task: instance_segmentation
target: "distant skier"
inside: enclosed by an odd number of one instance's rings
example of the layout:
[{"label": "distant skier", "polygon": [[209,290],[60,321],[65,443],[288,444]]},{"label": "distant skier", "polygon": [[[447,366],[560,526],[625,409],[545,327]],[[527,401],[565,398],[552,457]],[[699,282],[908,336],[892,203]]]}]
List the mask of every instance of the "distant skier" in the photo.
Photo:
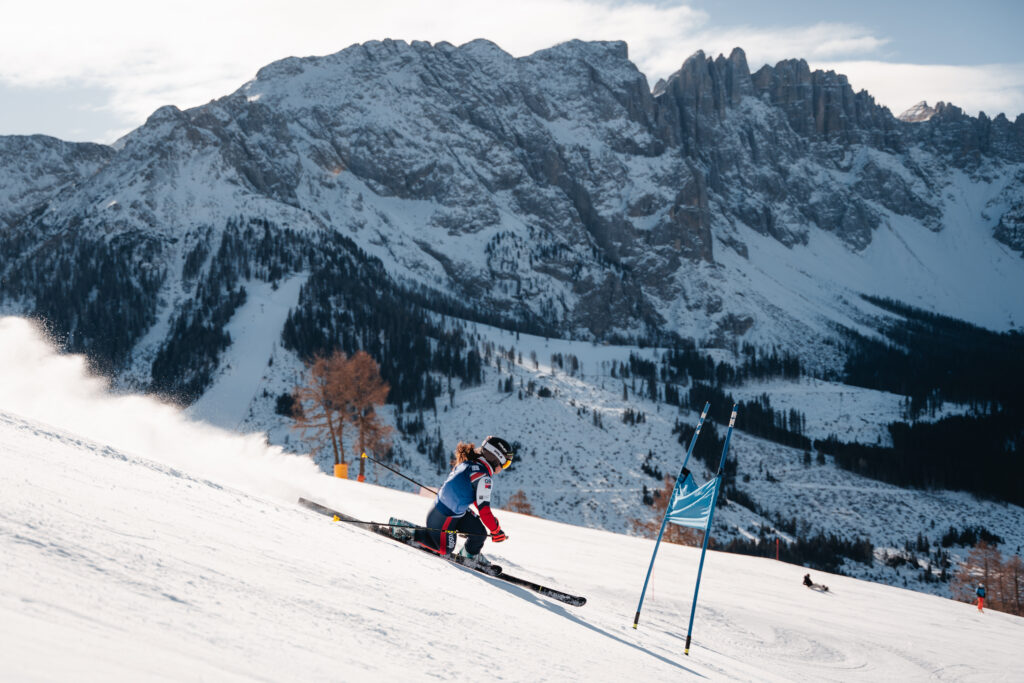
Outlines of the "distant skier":
[{"label": "distant skier", "polygon": [[[440,540],[444,531],[457,531],[470,534],[459,554],[472,561],[482,564],[488,563],[480,552],[489,532],[492,542],[502,542],[507,538],[490,508],[493,480],[493,476],[510,465],[514,454],[509,443],[499,437],[488,436],[477,449],[472,443],[459,443],[455,452],[455,464],[440,490],[426,520],[425,529],[417,529],[414,538],[421,546],[443,555],[451,554],[455,549],[456,534],[444,533],[445,541]],[[477,514],[466,514],[472,504],[476,506]]]},{"label": "distant skier", "polygon": [[822,584],[818,584],[813,582],[810,577],[809,573],[804,576],[803,580],[803,584],[810,589],[815,590],[822,592],[828,592],[828,587]]},{"label": "distant skier", "polygon": [[977,608],[979,612],[983,612],[983,605],[986,594],[986,590],[983,583],[979,583],[979,584],[976,590],[977,599]]}]

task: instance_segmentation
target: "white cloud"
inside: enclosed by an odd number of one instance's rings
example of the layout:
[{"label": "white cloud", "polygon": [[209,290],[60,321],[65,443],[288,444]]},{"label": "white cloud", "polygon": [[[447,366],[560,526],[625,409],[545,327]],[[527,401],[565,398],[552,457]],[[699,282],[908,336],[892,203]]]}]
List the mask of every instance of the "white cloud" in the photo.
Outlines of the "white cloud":
[{"label": "white cloud", "polygon": [[[418,0],[377,0],[369,4],[328,0],[178,0],[173,3],[141,3],[136,0],[96,0],[87,3],[75,2],[5,2],[0,23],[0,81],[17,86],[56,86],[66,84],[110,90],[110,114],[129,128],[140,124],[157,107],[170,103],[189,108],[234,91],[264,65],[283,57],[333,53],[351,44],[386,38],[463,43],[484,36],[518,57],[569,39],[620,39],[629,42],[631,58],[652,82],[677,70],[687,56],[701,48],[712,55],[743,46],[753,67],[791,57],[804,57],[810,61],[871,59],[887,41],[860,26],[844,24],[763,27],[749,26],[715,29],[710,14],[683,4],[669,6],[650,0],[623,3],[606,0],[451,0],[443,3]],[[966,88],[910,97],[951,100],[968,108],[988,108],[992,93],[988,87],[969,92]],[[889,88],[904,71],[887,71],[880,62],[846,61],[863,74],[865,87]],[[977,92],[986,104],[977,106],[965,96]],[[1013,76],[1002,70],[986,82]],[[1012,109],[1020,86],[1003,108]],[[878,98],[887,104],[898,101],[887,94]]]},{"label": "white cloud", "polygon": [[324,0],[252,1],[179,0],[173,3],[140,3],[133,0],[102,0],[86,3],[21,3],[4,9],[0,30],[0,80],[15,86],[52,86],[66,83],[112,90],[111,111],[138,124],[157,107],[169,103],[188,108],[230,92],[252,77],[259,68],[282,57],[333,53],[351,44],[386,38],[464,43],[484,36],[516,56],[572,39],[625,39],[634,47],[634,54],[652,56],[671,50],[681,36],[692,32],[709,20],[706,14],[687,6],[663,7],[650,3],[615,4],[580,0],[524,0],[512,3],[495,0],[452,0],[443,4],[409,0],[384,0],[360,4]]},{"label": "white cloud", "polygon": [[939,101],[955,104],[973,116],[983,110],[990,118],[1004,112],[1012,120],[1024,110],[1024,64],[1000,64],[968,66],[903,64],[872,61],[843,61],[839,62],[810,62],[813,68],[829,69],[847,75],[854,90],[866,90],[874,96],[877,102],[889,107],[894,115],[898,115],[918,102],[925,100],[933,106]]}]

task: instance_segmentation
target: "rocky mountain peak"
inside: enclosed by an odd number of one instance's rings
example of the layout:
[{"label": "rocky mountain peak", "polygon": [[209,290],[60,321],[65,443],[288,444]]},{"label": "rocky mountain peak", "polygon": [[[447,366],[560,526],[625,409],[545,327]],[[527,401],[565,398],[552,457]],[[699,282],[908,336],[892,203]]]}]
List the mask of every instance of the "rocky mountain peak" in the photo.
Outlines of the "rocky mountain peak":
[{"label": "rocky mountain peak", "polygon": [[766,65],[752,76],[755,90],[785,112],[791,128],[800,135],[815,139],[836,139],[846,142],[863,141],[882,145],[885,132],[893,128],[895,121],[888,109],[878,105],[866,91],[854,92],[846,76],[833,71],[811,70],[803,58],[779,61],[774,67]]},{"label": "rocky mountain peak", "polygon": [[[117,149],[107,148],[60,183],[18,195],[13,216],[25,229],[7,240],[12,253],[52,235],[70,235],[64,251],[23,258],[19,294],[29,300],[60,257],[76,263],[75,251],[116,240],[140,262],[163,254],[151,280],[140,282],[135,296],[153,311],[174,284],[169,272],[192,282],[203,265],[201,244],[217,244],[227,227],[258,220],[268,233],[285,226],[297,245],[337,234],[379,260],[391,275],[418,288],[444,290],[479,311],[508,310],[547,329],[602,338],[671,332],[700,339],[723,339],[750,331],[771,342],[799,342],[803,322],[776,321],[774,305],[753,292],[734,297],[720,272],[736,275],[770,245],[803,272],[801,249],[833,239],[858,259],[889,224],[895,230],[942,231],[948,204],[945,188],[964,171],[976,178],[1006,177],[1005,163],[1024,158],[1024,119],[970,117],[953,105],[939,103],[930,119],[913,124],[898,120],[840,73],[812,70],[804,59],[785,60],[751,74],[743,49],[713,57],[698,51],[652,91],[622,42],[569,41],[518,59],[486,39],[460,45],[384,40],[358,44],[328,56],[284,59],[265,67],[237,92],[194,109],[160,108]],[[1020,212],[993,203],[986,233],[1020,249]],[[145,318],[136,316],[132,334],[142,334]],[[12,168],[25,153],[13,153]]]},{"label": "rocky mountain peak", "polygon": [[[935,116],[938,110],[929,106],[926,101],[920,101],[900,114],[897,118],[902,121],[912,123],[916,123],[926,121]],[[942,105],[941,101],[939,104]]]},{"label": "rocky mountain peak", "polygon": [[54,197],[91,177],[115,155],[115,150],[109,146],[92,143],[74,143],[43,135],[25,136],[0,136],[0,231],[44,205]]}]

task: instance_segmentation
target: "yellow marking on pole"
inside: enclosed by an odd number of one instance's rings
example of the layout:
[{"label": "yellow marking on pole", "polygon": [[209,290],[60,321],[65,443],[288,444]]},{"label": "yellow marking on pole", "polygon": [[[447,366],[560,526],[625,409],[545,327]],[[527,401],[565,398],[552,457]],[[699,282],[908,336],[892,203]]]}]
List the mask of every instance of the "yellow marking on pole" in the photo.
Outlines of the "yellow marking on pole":
[{"label": "yellow marking on pole", "polygon": [[336,521],[334,522],[340,521],[340,517],[336,515],[334,515],[332,521]]}]

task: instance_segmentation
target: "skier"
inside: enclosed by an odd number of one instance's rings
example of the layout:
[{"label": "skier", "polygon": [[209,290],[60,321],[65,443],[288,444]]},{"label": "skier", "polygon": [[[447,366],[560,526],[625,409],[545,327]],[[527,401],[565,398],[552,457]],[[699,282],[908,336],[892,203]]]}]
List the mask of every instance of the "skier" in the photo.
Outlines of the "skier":
[{"label": "skier", "polygon": [[815,590],[822,592],[828,592],[828,587],[822,584],[818,584],[813,582],[810,577],[809,573],[804,576],[803,580],[803,584],[810,589]]},{"label": "skier", "polygon": [[[470,534],[458,554],[477,564],[488,564],[480,551],[489,533],[493,542],[502,542],[507,538],[490,508],[493,476],[510,465],[514,454],[509,443],[499,437],[488,436],[477,449],[472,443],[459,443],[455,452],[455,464],[440,490],[426,521],[425,528],[415,531],[415,541],[425,548],[443,555],[451,554],[455,550],[456,533],[444,533],[445,541],[441,540],[442,532],[455,531]],[[465,514],[474,503],[476,507],[476,515]]]},{"label": "skier", "polygon": [[979,583],[976,591],[977,599],[977,607],[979,612],[983,612],[983,606],[984,600],[986,593],[985,587],[983,583]]}]

